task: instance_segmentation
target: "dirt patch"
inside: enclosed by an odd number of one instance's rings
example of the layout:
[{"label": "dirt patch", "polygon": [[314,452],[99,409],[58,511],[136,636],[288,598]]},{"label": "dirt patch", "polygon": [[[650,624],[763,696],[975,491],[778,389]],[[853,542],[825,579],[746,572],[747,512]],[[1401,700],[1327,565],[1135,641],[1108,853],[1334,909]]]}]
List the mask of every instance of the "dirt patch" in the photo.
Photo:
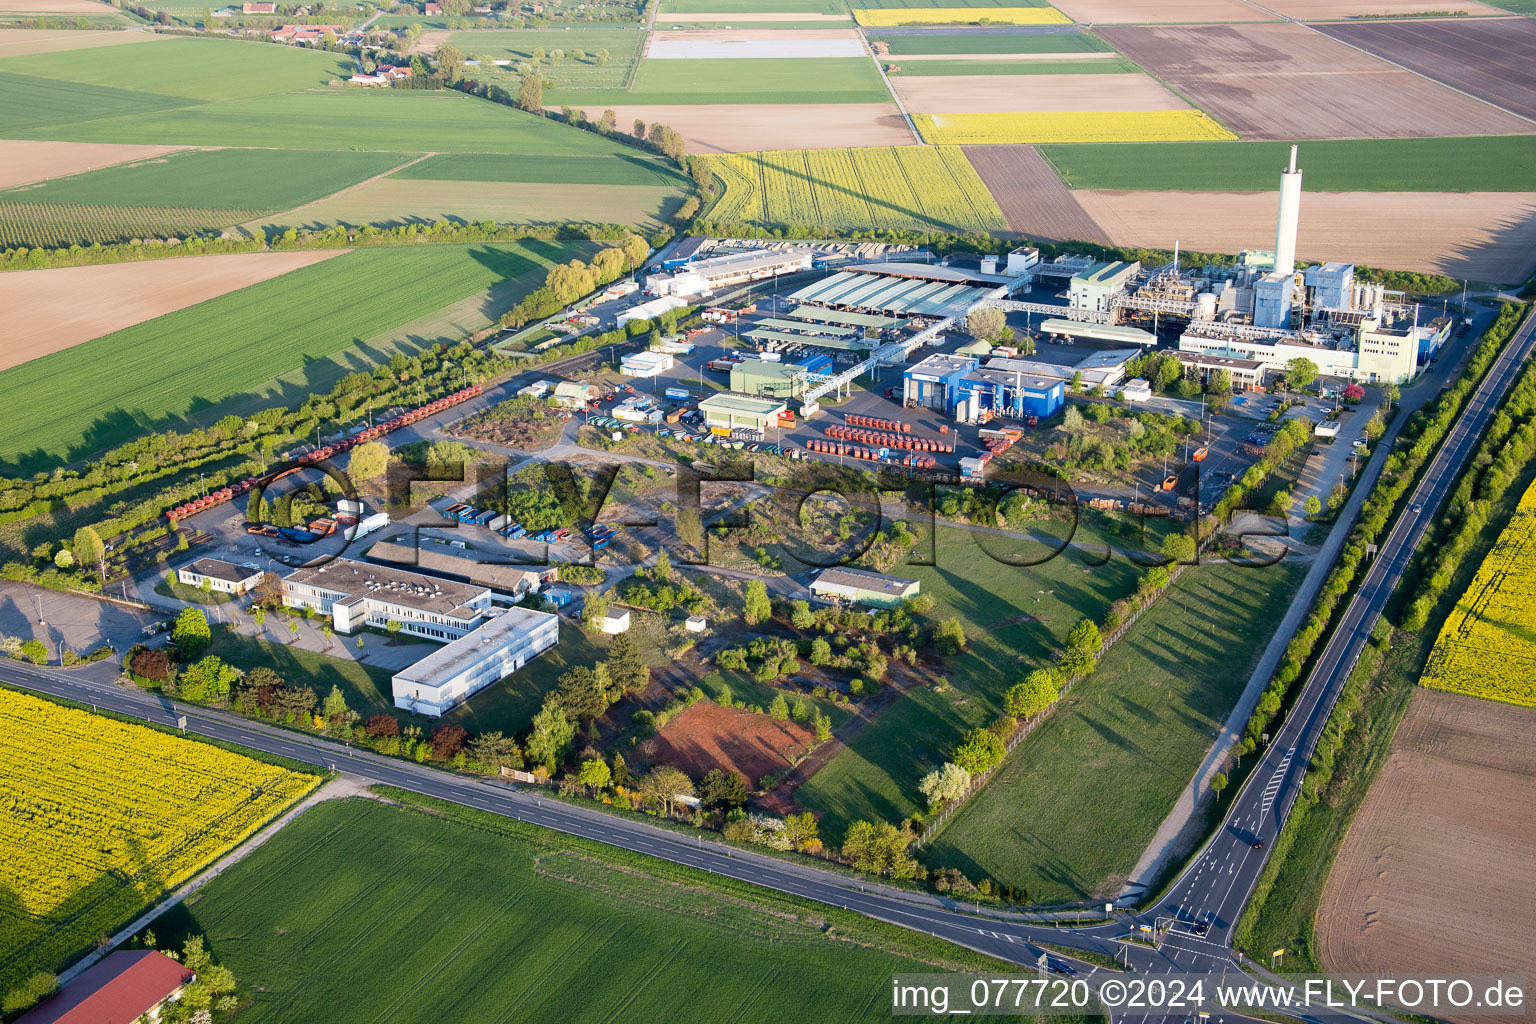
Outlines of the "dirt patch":
[{"label": "dirt patch", "polygon": [[[1377,267],[1438,273],[1478,281],[1513,283],[1525,280],[1536,268],[1536,193],[1513,193],[1307,192],[1302,197],[1297,256],[1307,259],[1358,262]],[[1168,247],[1176,238],[1189,250],[1228,252],[1263,244],[1273,232],[1275,200],[1272,192],[1174,192],[1078,190],[1072,194],[1117,245]]]},{"label": "dirt patch", "polygon": [[171,146],[0,140],[0,189],[89,171],[127,162],[154,158],[185,147]]},{"label": "dirt patch", "polygon": [[1113,52],[1065,52],[1061,53],[974,53],[956,54],[946,53],[886,55],[888,61],[903,64],[919,61],[984,61],[988,62],[1041,61],[1057,61],[1068,60],[1073,62],[1120,59],[1120,55]]},{"label": "dirt patch", "polygon": [[665,124],[682,134],[689,153],[754,152],[764,150],[909,145],[917,142],[893,103],[868,104],[703,105],[629,106],[616,108],[617,124],[628,127],[637,119]]},{"label": "dirt patch", "polygon": [[1011,231],[1026,238],[1056,241],[1089,241],[1107,243],[1109,238],[1033,146],[973,146],[964,148],[965,154],[992,194],[1006,218]]},{"label": "dirt patch", "polygon": [[1124,110],[1165,110],[1188,109],[1188,104],[1149,76],[1141,74],[1070,74],[1062,75],[1029,75],[1026,79],[1000,75],[892,77],[892,85],[911,113],[994,113],[1027,110],[1031,112],[1082,112]]},{"label": "dirt patch", "polygon": [[851,27],[844,29],[778,30],[764,29],[714,29],[657,33],[649,36],[645,56],[650,59],[864,57],[869,53],[857,33]]},{"label": "dirt patch", "polygon": [[1529,71],[1536,63],[1536,20],[1521,17],[1506,19],[1456,20],[1449,19],[1322,25],[1320,31],[1523,116],[1536,119],[1536,80]]},{"label": "dirt patch", "polygon": [[1079,24],[1185,24],[1274,21],[1274,16],[1243,0],[1064,0],[1052,4]]},{"label": "dirt patch", "polygon": [[695,705],[671,721],[655,739],[653,762],[680,767],[696,780],[712,768],[738,771],[754,789],[764,775],[787,768],[794,758],[804,754],[814,742],[814,730],[807,725],[723,707],[707,701]]},{"label": "dirt patch", "polygon": [[[1317,914],[1317,947],[1323,969],[1336,972],[1379,973],[1521,971],[1536,977],[1536,916],[1523,911],[1532,849],[1536,847],[1536,748],[1528,741],[1536,728],[1536,711],[1421,688],[1416,692],[1394,739],[1392,751],[1350,827],[1329,876]],[[1473,1017],[1466,1021],[1524,1020],[1520,1017]]]},{"label": "dirt patch", "polygon": [[0,371],[215,297],[342,254],[343,250],[284,253],[261,253],[201,256],[85,267],[0,273],[0,309],[5,309],[8,323],[7,343],[0,352]]},{"label": "dirt patch", "polygon": [[1266,0],[1266,5],[1283,16],[1299,20],[1340,19],[1358,18],[1363,16],[1408,15],[1423,13],[1461,13],[1483,16],[1504,16],[1507,12],[1474,0]]},{"label": "dirt patch", "polygon": [[1532,123],[1390,64],[1303,25],[1282,23],[1169,28],[1149,27],[1105,28],[1101,33],[1107,41],[1242,136],[1259,139],[1426,137],[1527,133]]},{"label": "dirt patch", "polygon": [[[0,57],[81,49],[132,43],[152,42],[161,39],[175,38],[136,31],[91,30],[85,31],[67,30],[0,29]],[[91,14],[112,10],[97,4],[85,4]],[[14,9],[5,6],[5,0],[0,0],[0,12],[11,13]],[[53,10],[45,13],[84,13],[76,10]]]}]

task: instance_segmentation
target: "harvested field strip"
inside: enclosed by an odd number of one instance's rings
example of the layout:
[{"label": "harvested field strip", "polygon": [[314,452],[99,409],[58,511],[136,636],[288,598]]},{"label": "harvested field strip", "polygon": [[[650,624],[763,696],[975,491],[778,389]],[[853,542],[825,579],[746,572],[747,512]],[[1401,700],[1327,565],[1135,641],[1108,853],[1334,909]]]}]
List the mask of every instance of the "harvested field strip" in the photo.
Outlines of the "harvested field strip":
[{"label": "harvested field strip", "polygon": [[1071,19],[1053,8],[1043,7],[971,7],[852,9],[853,16],[860,26],[881,27],[936,24],[975,24],[984,19],[995,24],[1028,25],[1071,25]]},{"label": "harvested field strip", "polygon": [[545,94],[547,104],[587,108],[589,115],[608,106],[639,104],[687,105],[692,104],[808,103],[827,104],[886,102],[890,96],[875,64],[868,57],[770,58],[736,58],[646,59],[639,63],[632,90],[563,89]]},{"label": "harvested field strip", "polygon": [[121,206],[68,203],[64,204],[0,201],[0,247],[55,247],[124,241],[134,238],[175,237],[227,227],[257,216],[258,210]]},{"label": "harvested field strip", "polygon": [[755,224],[837,228],[931,228],[948,231],[981,231],[998,229],[1004,223],[1001,212],[961,152],[914,146],[863,149],[791,151],[706,158],[725,187],[708,217],[721,222],[743,221]]},{"label": "harvested field strip", "polygon": [[1536,561],[1536,484],[1524,494],[1516,511],[1443,626],[1420,680],[1422,686],[1536,708]]},{"label": "harvested field strip", "polygon": [[[1299,157],[1304,168],[1303,189],[1316,192],[1377,191],[1465,192],[1530,191],[1534,183],[1528,169],[1536,165],[1536,136],[1487,136],[1471,138],[1328,140],[1302,142]],[[1290,147],[1286,142],[1245,141],[1237,143],[1172,143],[1109,148],[1091,145],[1051,145],[1042,151],[1069,186],[1076,189],[1248,191],[1273,189]]]},{"label": "harvested field strip", "polygon": [[1102,228],[1087,213],[1034,147],[1026,146],[966,147],[965,155],[1005,215],[1010,229],[1028,238],[1056,241],[1087,241],[1107,244],[1109,240]]},{"label": "harvested field strip", "polygon": [[154,158],[174,151],[176,147],[158,146],[123,146],[56,142],[0,140],[0,189],[67,175],[81,173],[130,161]]},{"label": "harvested field strip", "polygon": [[955,33],[951,34],[919,33],[908,35],[888,35],[877,32],[867,33],[870,42],[884,42],[892,55],[979,54],[1074,53],[1113,52],[1111,47],[1096,37],[1080,31],[1033,34],[1009,33]]},{"label": "harvested field strip", "polygon": [[1206,141],[1237,138],[1201,111],[1187,110],[1130,111],[952,114],[917,114],[912,118],[927,142],[943,145],[971,145],[1073,142]]},{"label": "harvested field strip", "polygon": [[1016,76],[893,76],[892,85],[910,114],[1013,114],[1025,105],[1034,113],[1071,113],[1092,116],[1108,110],[1124,116],[1143,111],[1188,111],[1188,103],[1150,76],[1143,74],[1103,73],[1095,66],[1086,73],[1036,75],[1024,80]]},{"label": "harvested field strip", "polygon": [[[217,411],[222,402],[261,396],[264,382],[326,358],[505,280],[541,277],[548,265],[591,252],[587,244],[533,242],[435,245],[358,250],[36,360],[0,373],[0,404],[11,411],[0,426],[0,458],[8,462],[39,453],[71,458],[110,446],[197,413]],[[97,372],[111,364],[113,373]]]},{"label": "harvested field strip", "polygon": [[0,200],[48,203],[87,203],[110,199],[113,206],[163,208],[168,197],[176,197],[179,206],[264,211],[287,209],[318,199],[388,171],[412,159],[409,155],[385,152],[217,149],[184,151],[149,160],[111,167],[0,192]]},{"label": "harvested field strip", "polygon": [[[926,60],[904,61],[888,69],[888,74],[897,77],[1008,76],[1125,74],[1141,72],[1140,68],[1132,61],[1117,57],[1112,59],[995,61],[991,60]],[[1025,83],[1016,83],[1022,88],[1029,88]]]}]

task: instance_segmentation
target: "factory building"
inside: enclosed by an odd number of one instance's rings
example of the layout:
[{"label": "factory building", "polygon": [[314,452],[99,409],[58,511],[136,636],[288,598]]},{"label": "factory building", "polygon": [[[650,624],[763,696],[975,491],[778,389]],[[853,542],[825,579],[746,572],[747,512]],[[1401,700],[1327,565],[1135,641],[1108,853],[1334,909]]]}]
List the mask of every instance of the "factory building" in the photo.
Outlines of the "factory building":
[{"label": "factory building", "polygon": [[896,317],[921,316],[939,318],[963,315],[999,286],[1018,283],[1005,276],[982,274],[951,267],[887,262],[850,267],[795,292],[789,298],[804,304]]},{"label": "factory building", "polygon": [[756,359],[746,359],[733,365],[730,371],[730,390],[741,394],[775,398],[797,398],[804,387],[806,367],[802,365]]},{"label": "factory building", "polygon": [[1061,409],[1065,400],[1066,383],[1058,377],[1029,376],[1020,372],[994,368],[990,364],[966,375],[960,382],[958,404],[954,411],[956,418],[964,422],[985,422],[999,416],[1023,419],[1034,417],[1045,419]]},{"label": "factory building", "polygon": [[703,414],[705,424],[715,433],[727,435],[736,430],[754,431],[764,433],[775,424],[778,417],[787,410],[786,404],[782,401],[735,394],[719,394],[703,400],[698,407]]},{"label": "factory building", "polygon": [[1097,262],[1085,270],[1071,277],[1069,285],[1069,306],[1074,309],[1090,310],[1102,312],[1112,310],[1114,297],[1128,288],[1141,268],[1140,262]]},{"label": "factory building", "polygon": [[812,250],[803,248],[792,248],[780,251],[750,251],[705,258],[695,258],[671,272],[648,275],[645,280],[646,291],[659,296],[704,296],[736,285],[811,269]]},{"label": "factory building", "polygon": [[437,718],[483,689],[516,672],[529,661],[558,642],[558,618],[555,614],[513,607],[392,676],[392,688],[395,707]]},{"label": "factory building", "polygon": [[336,631],[347,635],[362,627],[386,628],[389,622],[399,622],[401,633],[441,641],[455,640],[476,628],[491,610],[491,591],[486,587],[439,579],[409,571],[339,558],[326,564],[298,569],[281,581],[283,605],[329,615]]},{"label": "factory building", "polygon": [[979,366],[978,359],[966,356],[937,354],[929,356],[905,370],[903,376],[903,404],[941,411],[951,415],[960,401],[960,381]]},{"label": "factory building", "polygon": [[546,566],[529,567],[492,561],[484,562],[472,558],[467,550],[452,546],[449,542],[414,534],[396,534],[373,544],[365,554],[369,560],[451,579],[461,583],[489,588],[495,596],[513,603],[538,592],[557,579],[557,570]]},{"label": "factory building", "polygon": [[620,373],[625,376],[643,378],[655,377],[673,368],[676,359],[670,354],[657,351],[644,351],[627,354],[621,357]]}]

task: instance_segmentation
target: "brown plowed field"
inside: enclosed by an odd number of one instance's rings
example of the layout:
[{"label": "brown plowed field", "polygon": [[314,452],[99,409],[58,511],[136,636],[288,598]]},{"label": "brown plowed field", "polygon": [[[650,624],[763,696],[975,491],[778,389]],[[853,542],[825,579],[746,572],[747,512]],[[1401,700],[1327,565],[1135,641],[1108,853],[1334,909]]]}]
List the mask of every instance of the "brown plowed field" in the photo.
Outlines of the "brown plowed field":
[{"label": "brown plowed field", "polygon": [[919,142],[909,130],[894,103],[867,104],[703,105],[627,106],[616,108],[617,122],[623,126],[637,119],[667,125],[682,134],[689,154],[774,150],[909,145]]},{"label": "brown plowed field", "polygon": [[[1536,830],[1536,711],[1460,695],[1422,689],[1416,692],[1394,739],[1392,751],[1350,827],[1330,873],[1317,914],[1317,951],[1324,971],[1442,977],[1452,973],[1519,971],[1536,978],[1536,915],[1529,912],[1527,900]],[[1442,1015],[1455,1022],[1526,1021],[1524,1016],[1495,1017]]]},{"label": "brown plowed field", "polygon": [[1123,24],[1193,24],[1276,21],[1275,16],[1243,0],[1063,0],[1052,4],[1079,24],[1104,25]]},{"label": "brown plowed field", "polygon": [[891,83],[910,113],[989,113],[1019,111],[1061,112],[1173,110],[1189,108],[1187,103],[1149,76],[1136,73],[1008,76],[986,75],[892,77]]},{"label": "brown plowed field", "polygon": [[0,348],[0,371],[215,297],[342,254],[346,249],[283,253],[256,253],[200,256],[72,268],[19,271],[0,274],[0,309],[5,311],[6,345]]},{"label": "brown plowed field", "polygon": [[1006,218],[1011,231],[1025,238],[1055,241],[1089,241],[1106,243],[1110,241],[1103,230],[1084,209],[1034,146],[972,146],[963,148],[964,153],[992,194]]},{"label": "brown plowed field", "polygon": [[1327,19],[1345,19],[1376,16],[1409,15],[1425,13],[1462,13],[1479,16],[1499,16],[1508,13],[1476,0],[1267,0],[1264,5],[1287,17],[1303,21]]},{"label": "brown plowed field", "polygon": [[656,737],[655,762],[681,768],[696,780],[712,768],[738,771],[754,789],[763,776],[789,766],[794,757],[804,753],[814,741],[814,731],[806,725],[724,707],[705,701],[695,705],[672,720]]},{"label": "brown plowed field", "polygon": [[113,13],[113,8],[109,5],[91,0],[0,0],[0,12],[38,13],[105,14]]},{"label": "brown plowed field", "polygon": [[[1302,195],[1298,256],[1315,260],[1343,260],[1384,268],[1440,273],[1457,278],[1511,284],[1526,280],[1536,269],[1536,193],[1429,193],[1307,192]],[[1168,249],[1176,239],[1188,250],[1235,252],[1244,247],[1268,247],[1274,236],[1275,196],[1273,192],[1179,192],[1075,190],[1073,196],[1116,244]]]},{"label": "brown plowed field", "polygon": [[173,146],[0,140],[0,189],[84,172],[126,162],[154,158],[184,147]]},{"label": "brown plowed field", "polygon": [[[1518,17],[1505,19],[1458,20],[1454,19],[1330,24],[1316,26],[1320,31],[1525,117],[1536,117],[1536,19]],[[1526,129],[1536,132],[1536,123]]]},{"label": "brown plowed field", "polygon": [[[0,58],[27,54],[74,50],[104,46],[150,42],[174,37],[156,35],[143,31],[84,30],[0,29]],[[87,4],[93,12],[112,10],[96,4]],[[9,13],[3,5],[5,0],[0,0],[0,12]],[[81,13],[71,9],[56,13]]]},{"label": "brown plowed field", "polygon": [[1100,31],[1107,41],[1241,135],[1258,139],[1425,137],[1528,133],[1536,129],[1531,122],[1391,65],[1301,24],[1282,23],[1191,27],[1117,27]]}]

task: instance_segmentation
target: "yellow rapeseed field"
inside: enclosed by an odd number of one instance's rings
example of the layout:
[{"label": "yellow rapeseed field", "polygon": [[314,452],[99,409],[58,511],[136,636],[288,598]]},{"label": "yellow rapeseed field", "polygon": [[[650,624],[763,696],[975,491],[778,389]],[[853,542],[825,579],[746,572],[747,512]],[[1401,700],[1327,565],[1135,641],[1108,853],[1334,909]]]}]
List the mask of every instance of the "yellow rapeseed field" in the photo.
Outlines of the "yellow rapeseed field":
[{"label": "yellow rapeseed field", "polygon": [[1420,680],[1423,686],[1536,708],[1536,562],[1536,484],[1523,495],[1517,510],[1443,626]]},{"label": "yellow rapeseed field", "polygon": [[954,145],[1200,141],[1228,141],[1238,137],[1197,109],[1145,111],[1052,112],[917,114],[912,117],[925,140],[933,144]]},{"label": "yellow rapeseed field", "polygon": [[917,24],[969,24],[985,21],[995,24],[1030,25],[1070,25],[1072,20],[1060,11],[1050,7],[941,7],[916,9],[908,8],[854,9],[853,14],[859,25],[867,27],[888,27]]},{"label": "yellow rapeseed field", "polygon": [[136,913],[244,839],[316,785],[319,779],[254,760],[207,744],[66,707],[22,693],[0,689],[0,857],[0,992],[34,970],[52,970],[130,920]]}]

